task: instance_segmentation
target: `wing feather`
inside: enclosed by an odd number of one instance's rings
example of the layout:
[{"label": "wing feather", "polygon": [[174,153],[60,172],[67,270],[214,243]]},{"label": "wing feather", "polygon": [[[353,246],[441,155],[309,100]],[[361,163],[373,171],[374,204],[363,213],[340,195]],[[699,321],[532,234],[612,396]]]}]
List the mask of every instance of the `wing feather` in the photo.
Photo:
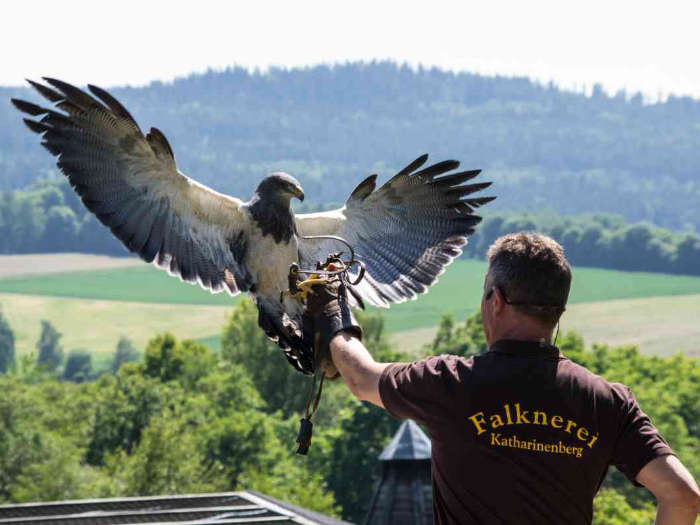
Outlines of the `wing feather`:
[{"label": "wing feather", "polygon": [[32,81],[28,81],[42,96],[54,104],[55,109],[16,99],[12,101],[19,110],[40,120],[24,119],[29,129],[42,136],[42,145],[58,158],[57,165],[67,177],[87,208],[96,215],[129,250],[186,281],[199,283],[203,287],[215,292],[225,289],[233,295],[251,288],[253,279],[243,260],[251,221],[240,200],[216,192],[189,178],[177,170],[172,148],[161,131],[153,127],[145,137],[127,109],[109,93],[95,86],[89,86],[91,95],[63,81],[45,77],[50,87]]},{"label": "wing feather", "polygon": [[305,239],[304,236],[321,235],[338,235],[353,244],[357,257],[366,265],[366,276],[355,289],[361,298],[376,306],[387,306],[393,302],[401,302],[426,292],[453,259],[461,254],[461,249],[481,219],[473,213],[473,209],[491,201],[495,197],[467,197],[488,187],[490,183],[463,184],[477,177],[481,170],[471,170],[448,174],[459,167],[459,162],[452,160],[443,161],[423,168],[429,156],[423,155],[409,164],[376,191],[376,175],[369,176],[355,188],[344,207],[326,212],[297,215],[297,228],[300,234],[299,249],[301,263],[308,267],[318,260],[324,260],[328,253],[345,249],[338,241]]}]

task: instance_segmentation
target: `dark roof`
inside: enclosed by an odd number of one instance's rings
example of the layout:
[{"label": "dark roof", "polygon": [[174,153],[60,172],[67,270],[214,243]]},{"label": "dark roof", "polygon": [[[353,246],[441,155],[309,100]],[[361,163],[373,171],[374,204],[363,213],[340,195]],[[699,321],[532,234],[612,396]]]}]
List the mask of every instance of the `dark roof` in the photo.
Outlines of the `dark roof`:
[{"label": "dark roof", "polygon": [[407,420],[402,423],[397,432],[392,440],[380,454],[379,459],[383,461],[402,460],[421,460],[430,459],[431,455],[431,443],[429,439],[416,423],[411,420]]},{"label": "dark roof", "polygon": [[347,525],[346,523],[269,497],[259,493],[243,491],[228,493],[82,500],[0,506],[0,525],[34,524],[47,525],[86,525],[155,524],[204,524],[221,525],[225,524],[292,523],[307,525]]},{"label": "dark roof", "polygon": [[246,491],[248,494],[256,496],[271,503],[279,506],[298,515],[308,519],[312,522],[322,525],[354,525],[350,523],[332,518],[311,510],[300,507],[266,495],[255,491]]}]

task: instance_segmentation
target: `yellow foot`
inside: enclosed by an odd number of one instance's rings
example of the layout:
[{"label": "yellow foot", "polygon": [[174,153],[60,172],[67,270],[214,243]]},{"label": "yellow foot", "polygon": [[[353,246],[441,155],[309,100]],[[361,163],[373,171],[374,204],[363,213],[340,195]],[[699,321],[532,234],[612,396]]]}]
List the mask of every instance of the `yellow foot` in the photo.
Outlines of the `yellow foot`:
[{"label": "yellow foot", "polygon": [[305,298],[309,293],[313,293],[312,287],[317,284],[325,284],[326,280],[318,277],[313,276],[297,284],[298,289],[299,287],[300,293],[304,294]]},{"label": "yellow foot", "polygon": [[297,284],[297,288],[299,291],[293,294],[289,291],[283,291],[280,297],[280,301],[282,301],[283,297],[290,296],[300,300],[306,300],[309,294],[313,294],[312,287],[317,284],[323,284],[327,281],[321,277],[320,279],[316,273],[309,278]]}]

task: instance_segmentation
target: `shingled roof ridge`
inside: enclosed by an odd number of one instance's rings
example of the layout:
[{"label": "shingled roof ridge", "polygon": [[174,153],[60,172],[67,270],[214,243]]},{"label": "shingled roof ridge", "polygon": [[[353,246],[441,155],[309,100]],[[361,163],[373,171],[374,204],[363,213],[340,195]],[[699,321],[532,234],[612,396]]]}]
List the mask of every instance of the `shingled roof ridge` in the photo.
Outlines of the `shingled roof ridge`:
[{"label": "shingled roof ridge", "polygon": [[411,420],[405,420],[401,425],[392,439],[379,456],[380,461],[409,460],[428,460],[431,456],[431,443],[429,438],[415,422]]}]

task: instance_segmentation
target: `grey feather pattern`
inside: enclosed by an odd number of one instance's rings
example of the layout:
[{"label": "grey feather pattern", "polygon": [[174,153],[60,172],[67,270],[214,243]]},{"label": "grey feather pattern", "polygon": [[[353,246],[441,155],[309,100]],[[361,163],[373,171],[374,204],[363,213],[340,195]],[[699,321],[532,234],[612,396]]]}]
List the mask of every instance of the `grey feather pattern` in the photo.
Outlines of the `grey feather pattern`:
[{"label": "grey feather pattern", "polygon": [[[473,214],[473,209],[491,201],[494,197],[465,198],[488,187],[490,183],[463,184],[478,176],[480,169],[448,174],[459,167],[459,162],[452,160],[443,161],[421,169],[428,159],[428,155],[423,155],[409,164],[375,192],[375,175],[366,179],[353,191],[344,208],[328,212],[300,215],[296,217],[298,230],[303,235],[340,235],[352,244],[358,257],[366,265],[366,277],[355,289],[361,298],[374,305],[384,307],[394,302],[401,302],[426,292],[453,259],[461,254],[461,249],[481,218]],[[332,240],[320,241],[300,238],[299,245],[301,263],[307,267],[324,258],[329,252],[345,250],[342,245]]]},{"label": "grey feather pattern", "polygon": [[[162,132],[153,127],[145,138],[132,116],[112,95],[98,87],[88,86],[93,96],[63,81],[45,77],[50,87],[31,81],[31,85],[45,98],[54,103],[57,110],[20,100],[11,101],[19,110],[41,120],[24,119],[30,130],[42,135],[42,145],[58,158],[57,163],[88,209],[96,215],[130,251],[189,282],[196,282],[215,293],[225,289],[231,294],[249,290],[254,283],[251,273],[242,260],[246,250],[235,244],[244,244],[250,220],[241,209],[241,201],[215,192],[193,181],[177,170],[172,149]],[[226,270],[233,277],[226,283]]]}]

